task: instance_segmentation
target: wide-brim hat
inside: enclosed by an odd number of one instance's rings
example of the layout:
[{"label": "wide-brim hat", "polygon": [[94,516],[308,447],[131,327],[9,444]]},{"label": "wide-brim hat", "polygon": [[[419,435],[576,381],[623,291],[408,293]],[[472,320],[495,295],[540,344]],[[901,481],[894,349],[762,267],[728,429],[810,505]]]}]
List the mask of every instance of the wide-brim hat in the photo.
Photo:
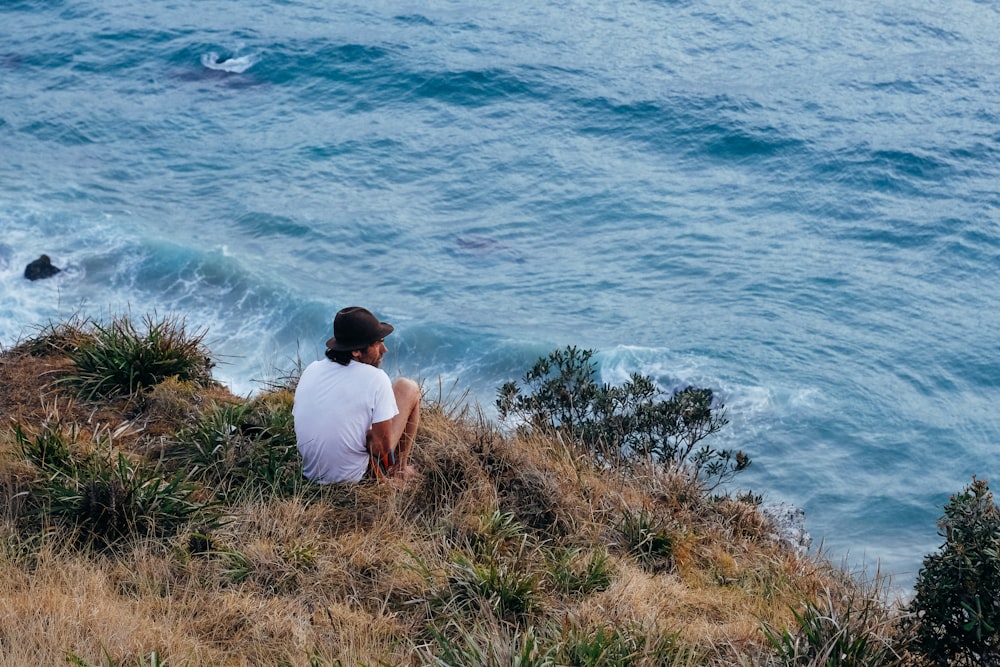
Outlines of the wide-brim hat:
[{"label": "wide-brim hat", "polygon": [[341,310],[336,314],[333,325],[334,337],[328,339],[326,344],[327,348],[336,351],[350,351],[363,349],[380,340],[393,332],[394,327],[388,323],[379,321],[369,310],[361,307],[349,307]]}]

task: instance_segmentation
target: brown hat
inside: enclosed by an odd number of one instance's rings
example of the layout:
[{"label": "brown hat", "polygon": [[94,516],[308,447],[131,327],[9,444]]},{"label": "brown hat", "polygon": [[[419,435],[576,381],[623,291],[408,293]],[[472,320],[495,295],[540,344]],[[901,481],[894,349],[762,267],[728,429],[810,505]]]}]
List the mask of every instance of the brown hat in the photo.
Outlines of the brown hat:
[{"label": "brown hat", "polygon": [[367,309],[360,307],[348,307],[341,310],[336,314],[333,325],[334,337],[329,339],[326,344],[328,349],[336,351],[351,351],[365,348],[390,334],[395,329],[392,325],[380,321]]}]

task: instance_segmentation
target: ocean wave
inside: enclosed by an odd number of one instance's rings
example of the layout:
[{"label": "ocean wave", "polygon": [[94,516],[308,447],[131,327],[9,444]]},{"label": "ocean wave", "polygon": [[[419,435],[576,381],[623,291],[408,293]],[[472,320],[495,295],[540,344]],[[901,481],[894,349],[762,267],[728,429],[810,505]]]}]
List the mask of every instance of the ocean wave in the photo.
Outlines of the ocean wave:
[{"label": "ocean wave", "polygon": [[750,101],[723,96],[673,95],[667,98],[622,102],[604,97],[574,99],[580,132],[639,143],[658,153],[676,153],[679,147],[688,158],[737,159],[791,154],[804,148],[804,141],[768,123],[759,121],[756,116],[767,116],[766,112]]},{"label": "ocean wave", "polygon": [[10,266],[14,251],[12,247],[5,243],[0,243],[0,271],[4,271]]},{"label": "ocean wave", "polygon": [[412,75],[417,85],[413,91],[418,97],[434,99],[450,105],[467,106],[482,106],[516,97],[541,99],[545,97],[537,91],[531,81],[521,78],[516,71],[499,68],[490,68],[479,70],[433,72]]}]

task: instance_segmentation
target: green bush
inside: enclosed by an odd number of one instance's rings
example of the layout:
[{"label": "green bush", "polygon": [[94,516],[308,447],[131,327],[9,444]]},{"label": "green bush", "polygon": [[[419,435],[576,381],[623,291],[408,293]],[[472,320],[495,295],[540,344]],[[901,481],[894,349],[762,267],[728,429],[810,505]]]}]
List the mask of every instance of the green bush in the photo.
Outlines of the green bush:
[{"label": "green bush", "polygon": [[915,585],[915,595],[909,606],[910,614],[902,626],[912,634],[914,651],[929,665],[979,666],[1000,664],[1000,539],[1000,512],[988,487],[988,481],[975,478],[962,492],[951,497],[938,524],[945,542],[938,552],[925,557]]},{"label": "green bush", "polygon": [[590,450],[602,461],[614,463],[634,457],[650,458],[667,466],[686,470],[696,479],[714,488],[749,466],[751,461],[743,452],[715,448],[702,444],[703,440],[721,430],[727,423],[724,406],[716,400],[711,389],[688,387],[666,397],[649,377],[634,374],[620,387],[596,382],[596,367],[591,350],[580,350],[571,346],[539,359],[520,383],[508,382],[498,389],[497,407],[501,420],[519,419],[529,427],[557,431],[570,436]]},{"label": "green bush", "polygon": [[176,377],[183,381],[210,382],[213,363],[201,347],[204,334],[189,335],[181,321],[166,319],[155,321],[148,315],[144,320],[144,330],[139,330],[129,317],[116,317],[107,325],[91,323],[92,330],[81,336],[77,344],[67,351],[76,371],[60,381],[75,388],[82,398],[89,400],[100,398],[132,397],[170,377]]}]

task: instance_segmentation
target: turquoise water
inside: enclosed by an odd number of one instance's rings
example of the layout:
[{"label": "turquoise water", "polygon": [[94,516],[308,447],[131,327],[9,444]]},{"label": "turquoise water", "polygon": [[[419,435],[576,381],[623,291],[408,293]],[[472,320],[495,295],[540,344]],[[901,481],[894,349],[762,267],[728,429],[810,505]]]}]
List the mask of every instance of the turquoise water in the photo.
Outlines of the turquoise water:
[{"label": "turquoise water", "polygon": [[[125,311],[182,316],[221,360],[216,376],[241,394],[320,354],[337,308],[364,304],[396,326],[385,367],[491,405],[495,388],[555,347],[571,344],[596,349],[607,382],[641,371],[668,388],[689,383],[712,387],[727,402],[731,423],[722,438],[755,458],[739,485],[806,509],[809,530],[831,556],[893,572],[904,587],[939,540],[934,523],[950,493],[997,468],[1000,362],[997,355],[1000,177],[1000,14],[991,4],[960,0],[935,9],[923,3],[662,1],[511,3],[485,9],[457,2],[339,3],[299,0],[142,3],[129,0],[19,0],[0,4],[0,339],[7,346],[50,321],[80,313],[103,317]],[[53,280],[30,283],[20,277],[25,263],[45,252],[65,271]]]}]

